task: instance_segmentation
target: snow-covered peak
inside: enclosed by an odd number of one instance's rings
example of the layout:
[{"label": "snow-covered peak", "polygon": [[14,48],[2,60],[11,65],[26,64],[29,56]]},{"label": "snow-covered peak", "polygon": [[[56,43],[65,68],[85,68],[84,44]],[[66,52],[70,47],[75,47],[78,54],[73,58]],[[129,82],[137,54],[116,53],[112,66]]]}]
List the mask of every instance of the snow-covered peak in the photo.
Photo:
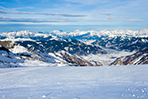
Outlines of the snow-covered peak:
[{"label": "snow-covered peak", "polygon": [[7,35],[8,37],[13,36],[21,36],[26,37],[35,35],[33,33],[28,31],[29,30],[27,30],[23,31],[11,32],[7,33]]},{"label": "snow-covered peak", "polygon": [[108,31],[110,30],[95,31],[94,30],[90,31],[85,31],[75,30],[71,32],[65,32],[56,30],[49,33],[53,33],[58,36],[63,37],[72,37],[81,36],[89,33],[88,37],[99,36],[97,37],[106,36],[112,37],[119,36],[127,36],[140,37],[144,37],[142,36],[147,37],[148,37],[148,29],[141,29],[140,31],[126,30],[114,30]]},{"label": "snow-covered peak", "polygon": [[48,33],[42,32],[43,33],[39,32],[31,32],[27,30],[23,31],[20,31],[8,32],[9,33],[5,32],[1,33],[0,36],[2,38],[9,38],[9,39],[21,37],[22,38],[40,37],[44,38],[51,37],[55,38],[56,39],[60,37],[63,38],[77,38],[81,39],[82,37],[82,40],[84,36],[85,38],[94,37],[109,37],[124,36],[139,37],[148,37],[148,29],[142,29],[138,31],[128,30],[114,30],[108,31],[110,30],[95,31],[93,30],[89,31],[85,31],[75,30],[71,32],[68,32],[57,30],[52,31]]},{"label": "snow-covered peak", "polygon": [[39,39],[44,38],[42,39],[46,38],[50,38],[54,36],[53,35],[48,33],[44,33],[43,31],[43,33],[39,32],[31,32],[27,30],[23,31],[19,31],[7,32],[9,33],[5,32],[1,33],[0,36],[1,39],[12,39],[12,40],[20,38],[22,39],[26,38],[24,39],[31,39],[29,38],[34,39]]},{"label": "snow-covered peak", "polygon": [[145,34],[148,30],[148,29],[142,29],[138,32],[143,33],[145,32]]}]

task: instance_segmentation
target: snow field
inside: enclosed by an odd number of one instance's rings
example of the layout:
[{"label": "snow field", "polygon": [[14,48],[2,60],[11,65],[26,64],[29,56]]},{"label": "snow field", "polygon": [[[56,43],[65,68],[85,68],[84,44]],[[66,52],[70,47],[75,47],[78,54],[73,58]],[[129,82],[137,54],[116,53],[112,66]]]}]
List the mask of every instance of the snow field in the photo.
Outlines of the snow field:
[{"label": "snow field", "polygon": [[138,65],[136,66],[130,65],[128,66],[112,66],[90,67],[76,67],[72,66],[72,67],[68,66],[60,67],[55,66],[43,67],[34,66],[30,67],[8,68],[4,68],[0,69],[0,99],[135,99],[139,98],[144,99],[148,99],[148,65]]}]

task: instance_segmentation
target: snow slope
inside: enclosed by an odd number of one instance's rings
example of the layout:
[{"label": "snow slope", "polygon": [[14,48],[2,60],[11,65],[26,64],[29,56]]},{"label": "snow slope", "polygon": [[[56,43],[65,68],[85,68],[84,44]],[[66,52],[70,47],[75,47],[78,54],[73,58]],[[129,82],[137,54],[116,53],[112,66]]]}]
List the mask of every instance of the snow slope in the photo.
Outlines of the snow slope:
[{"label": "snow slope", "polygon": [[61,67],[54,66],[42,67],[36,66],[32,67],[10,68],[0,69],[0,99],[135,99],[139,98],[144,99],[148,99],[148,65],[139,65],[135,66],[131,65],[132,66],[112,66],[90,67],[67,67],[69,66]]}]

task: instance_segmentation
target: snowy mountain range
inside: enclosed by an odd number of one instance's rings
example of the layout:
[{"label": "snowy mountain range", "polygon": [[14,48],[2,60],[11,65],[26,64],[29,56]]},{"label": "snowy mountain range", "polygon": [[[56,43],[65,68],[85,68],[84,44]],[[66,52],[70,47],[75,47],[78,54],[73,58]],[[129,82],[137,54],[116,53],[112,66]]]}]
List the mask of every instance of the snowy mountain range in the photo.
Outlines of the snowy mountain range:
[{"label": "snowy mountain range", "polygon": [[64,38],[70,38],[75,39],[73,38],[80,39],[95,39],[107,37],[125,36],[140,37],[148,37],[148,29],[142,29],[138,31],[128,30],[116,30],[110,31],[106,30],[98,31],[82,31],[76,30],[72,32],[64,32],[61,30],[56,30],[49,32],[31,32],[27,30],[25,31],[18,31],[8,32],[4,32],[0,33],[0,37],[1,39],[8,38],[16,38],[20,37],[25,38],[34,38],[38,39],[38,37],[41,38],[45,38],[53,36]]},{"label": "snowy mountain range", "polygon": [[[124,30],[117,30],[109,31],[105,30],[96,32],[97,31],[82,31],[76,30],[72,32],[64,32],[60,30],[60,31],[57,30],[49,32],[31,32],[27,30],[25,31],[17,31],[5,33],[4,32],[0,34],[0,40],[1,38],[0,44],[2,49],[0,49],[1,52],[0,57],[2,57],[1,62],[1,64],[5,65],[5,67],[11,67],[20,66],[20,64],[31,62],[35,63],[42,62],[49,65],[53,64],[66,65],[87,66],[94,66],[107,65],[112,62],[113,59],[118,58],[115,61],[119,60],[118,56],[112,56],[111,53],[117,53],[114,51],[110,51],[103,48],[105,48],[114,49],[120,51],[129,51],[131,52],[136,51],[140,51],[147,48],[148,46],[148,29],[141,29],[140,31]],[[103,55],[111,58],[108,60],[103,61],[103,59],[99,60],[102,54],[105,54]],[[95,60],[92,58],[93,60],[87,58],[87,56],[89,57],[93,57],[94,54],[96,58]],[[127,65],[124,61],[119,65]],[[137,63],[129,62],[132,64],[136,64]],[[144,61],[146,61],[146,58],[144,58]],[[140,58],[137,58],[137,62],[138,60]],[[112,63],[114,64],[112,65],[118,65],[116,64]],[[4,61],[7,60],[9,61]]]},{"label": "snowy mountain range", "polygon": [[114,30],[110,31],[106,30],[98,31],[82,31],[76,30],[72,32],[66,32],[55,30],[56,31],[51,31],[50,33],[57,36],[64,38],[71,38],[75,39],[73,38],[82,39],[96,39],[104,37],[111,37],[122,36],[126,36],[141,37],[148,37],[148,29],[142,29],[138,31],[126,30]]},{"label": "snowy mountain range", "polygon": [[[148,29],[141,29],[140,31],[124,30],[117,30],[109,31],[105,30],[101,31],[82,31],[76,30],[72,32],[64,32],[61,30],[57,30],[49,32],[31,32],[27,30],[25,31],[17,31],[5,33],[4,32],[0,34],[0,39],[9,39],[13,40],[21,38],[22,41],[22,39],[41,40],[48,40],[50,39],[55,40],[59,42],[61,40],[61,44],[64,40],[61,39],[67,39],[79,40],[84,43],[92,45],[98,45],[103,47],[108,48],[119,50],[132,51],[136,51],[141,50],[146,47],[148,47]],[[61,46],[63,46],[62,44]],[[64,49],[63,47],[62,49]]]}]

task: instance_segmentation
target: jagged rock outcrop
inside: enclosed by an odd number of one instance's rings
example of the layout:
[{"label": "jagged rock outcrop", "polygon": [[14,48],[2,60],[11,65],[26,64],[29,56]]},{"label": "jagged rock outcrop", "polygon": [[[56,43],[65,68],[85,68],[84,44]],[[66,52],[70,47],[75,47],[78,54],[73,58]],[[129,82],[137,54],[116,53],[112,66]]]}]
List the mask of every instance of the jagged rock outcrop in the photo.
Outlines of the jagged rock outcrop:
[{"label": "jagged rock outcrop", "polygon": [[6,48],[10,45],[12,41],[0,41],[0,45],[5,47]]},{"label": "jagged rock outcrop", "polygon": [[132,55],[122,57],[118,58],[112,63],[111,62],[110,66],[115,65],[133,65],[144,64],[148,64],[148,48],[146,48],[142,50],[137,52]]}]

